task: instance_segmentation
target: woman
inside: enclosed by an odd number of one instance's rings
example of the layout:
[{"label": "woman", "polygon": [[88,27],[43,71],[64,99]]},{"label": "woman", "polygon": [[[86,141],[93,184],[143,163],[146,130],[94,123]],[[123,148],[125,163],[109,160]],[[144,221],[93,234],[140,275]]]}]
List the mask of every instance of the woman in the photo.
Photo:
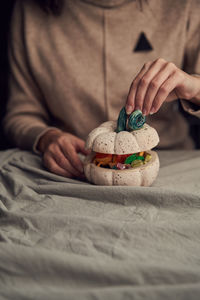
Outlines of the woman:
[{"label": "woman", "polygon": [[25,149],[31,149],[42,154],[45,166],[51,171],[62,176],[73,177],[81,177],[83,169],[77,152],[87,153],[84,148],[84,140],[90,131],[104,121],[116,118],[122,106],[126,105],[127,114],[136,109],[141,109],[147,117],[147,122],[158,130],[160,137],[159,149],[185,149],[194,147],[189,136],[187,123],[178,110],[178,98],[181,102],[185,110],[194,115],[200,116],[198,108],[200,104],[200,79],[197,74],[200,74],[200,22],[199,17],[200,1],[196,0],[153,0],[149,1],[125,0],[98,0],[30,1],[17,1],[13,16],[10,44],[10,64],[11,68],[10,95],[7,112],[4,123],[7,136],[19,147]]}]

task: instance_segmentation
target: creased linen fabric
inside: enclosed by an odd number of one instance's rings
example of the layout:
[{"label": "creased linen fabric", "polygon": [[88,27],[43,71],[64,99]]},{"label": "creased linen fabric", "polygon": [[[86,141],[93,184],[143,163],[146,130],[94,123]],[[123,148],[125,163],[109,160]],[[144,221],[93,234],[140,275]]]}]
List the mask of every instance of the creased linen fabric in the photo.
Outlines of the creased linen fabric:
[{"label": "creased linen fabric", "polygon": [[161,166],[159,174],[152,187],[102,186],[95,186],[86,182],[65,178],[46,171],[42,166],[41,158],[29,152],[14,150],[0,152],[0,299],[18,300],[45,299],[91,300],[96,299],[102,300],[112,299],[185,300],[200,300],[200,259],[199,255],[200,243],[200,151],[159,151]]}]

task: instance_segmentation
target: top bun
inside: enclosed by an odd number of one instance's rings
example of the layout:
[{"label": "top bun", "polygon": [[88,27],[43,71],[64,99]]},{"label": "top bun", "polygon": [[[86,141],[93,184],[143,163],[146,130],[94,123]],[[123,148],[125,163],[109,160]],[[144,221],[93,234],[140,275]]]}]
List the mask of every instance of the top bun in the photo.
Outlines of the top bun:
[{"label": "top bun", "polygon": [[117,121],[108,121],[103,123],[98,127],[90,132],[86,141],[86,148],[92,150],[96,152],[121,155],[126,154],[130,154],[150,150],[156,146],[159,142],[159,137],[156,130],[147,124],[145,123],[142,128],[132,131],[124,131],[116,132],[117,125]]}]

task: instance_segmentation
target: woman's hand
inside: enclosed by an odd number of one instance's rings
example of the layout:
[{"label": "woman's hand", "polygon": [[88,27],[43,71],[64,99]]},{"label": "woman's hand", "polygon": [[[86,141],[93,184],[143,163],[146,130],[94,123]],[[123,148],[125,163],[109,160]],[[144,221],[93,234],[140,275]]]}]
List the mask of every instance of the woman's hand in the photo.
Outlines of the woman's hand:
[{"label": "woman's hand", "polygon": [[200,105],[200,78],[194,75],[190,75],[181,70],[175,66],[172,62],[168,62],[161,58],[160,58],[155,61],[146,63],[141,70],[137,75],[133,81],[130,88],[127,98],[126,107],[126,112],[129,114],[136,109],[140,109],[144,115],[152,114],[158,111],[164,101],[171,101],[180,98],[186,99],[191,101]]},{"label": "woman's hand", "polygon": [[84,154],[88,154],[84,147],[85,146],[85,142],[79,138],[71,134],[63,132],[58,129],[51,129],[45,133],[40,139],[38,143],[37,149],[43,154],[43,162],[46,168],[50,171],[56,174],[67,177],[72,178],[76,177],[80,178],[84,178],[83,171],[83,165],[78,155],[78,151]]}]

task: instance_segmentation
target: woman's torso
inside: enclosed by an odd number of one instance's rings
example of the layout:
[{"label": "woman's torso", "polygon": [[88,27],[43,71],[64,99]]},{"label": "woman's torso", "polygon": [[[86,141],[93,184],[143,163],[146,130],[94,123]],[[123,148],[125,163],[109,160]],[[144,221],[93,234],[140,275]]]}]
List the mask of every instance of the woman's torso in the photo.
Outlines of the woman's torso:
[{"label": "woman's torso", "polygon": [[[145,62],[154,60],[160,57],[173,62],[180,68],[183,67],[189,9],[189,1],[159,0],[143,1],[142,10],[138,1],[112,0],[108,1],[90,0],[86,1],[74,0],[69,0],[65,2],[62,14],[58,17],[48,16],[35,7],[25,5],[25,45],[32,73],[43,94],[45,101],[52,118],[52,124],[72,133],[84,139],[90,131],[104,121],[116,119],[121,108],[125,103],[127,94],[131,83],[137,73]],[[159,112],[147,118],[147,122],[158,130],[160,137],[159,148],[189,148],[193,146],[188,134],[188,125],[178,108],[178,102],[174,101],[163,105]],[[140,51],[134,51],[138,43],[138,39],[143,32],[147,40],[152,45],[152,50]]]}]

